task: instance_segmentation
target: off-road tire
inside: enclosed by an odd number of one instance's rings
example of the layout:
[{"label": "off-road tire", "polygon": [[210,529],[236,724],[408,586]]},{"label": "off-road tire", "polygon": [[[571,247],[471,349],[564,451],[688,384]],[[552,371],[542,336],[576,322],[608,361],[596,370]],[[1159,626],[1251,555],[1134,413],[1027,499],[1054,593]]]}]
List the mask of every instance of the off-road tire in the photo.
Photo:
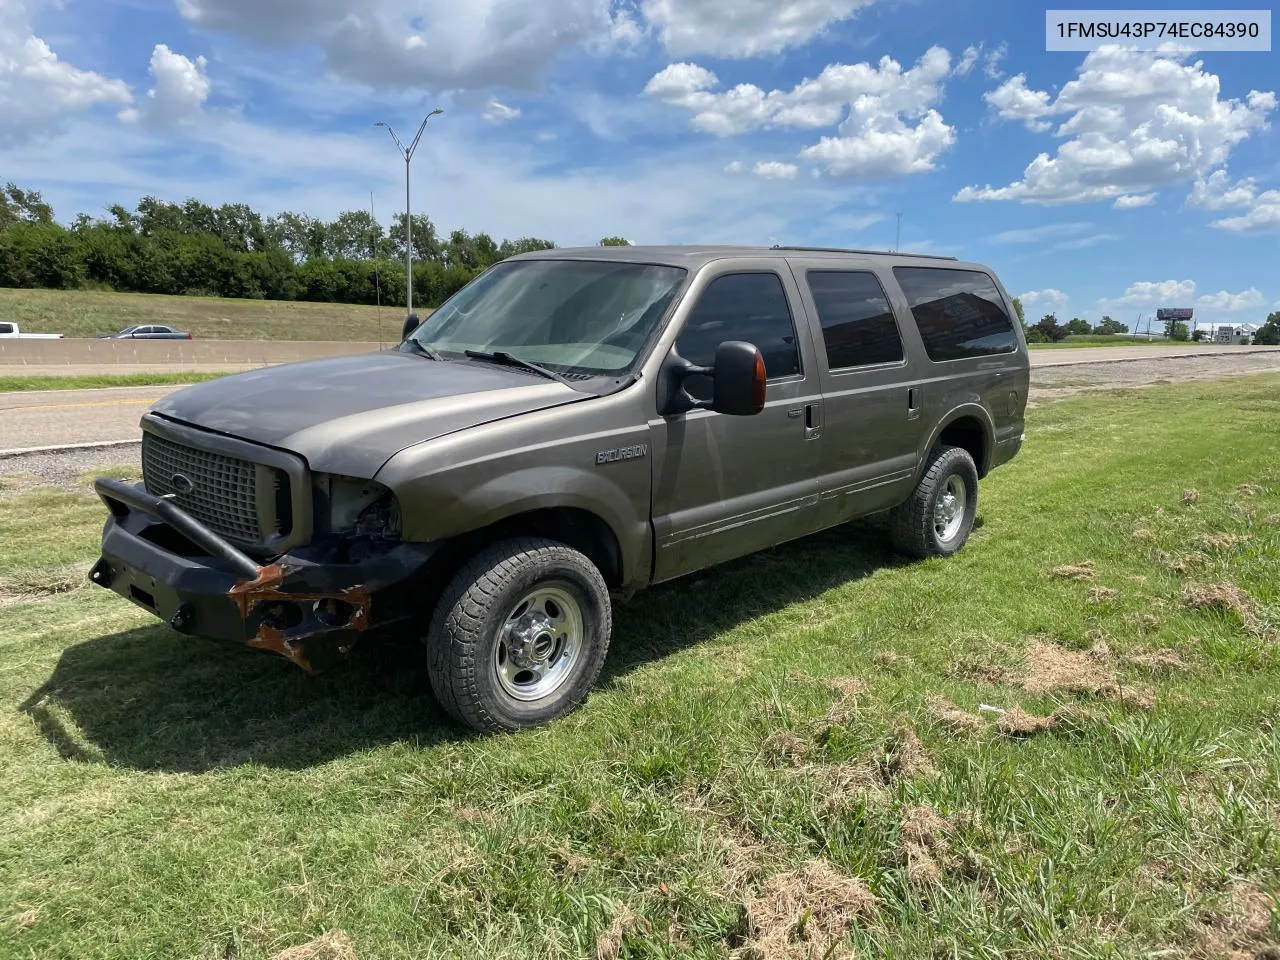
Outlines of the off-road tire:
[{"label": "off-road tire", "polygon": [[[964,545],[973,528],[978,505],[978,471],[970,454],[963,447],[941,446],[934,450],[922,477],[909,499],[892,510],[890,516],[891,540],[896,551],[907,556],[920,559],[937,556],[949,556],[959,551]],[[963,520],[957,532],[948,539],[942,541],[935,527],[935,506],[947,488],[948,479],[958,475],[966,490]]]},{"label": "off-road tire", "polygon": [[[598,569],[585,555],[561,543],[542,538],[524,537],[498,542],[479,551],[455,574],[435,609],[426,640],[429,678],[438,701],[454,719],[479,732],[506,732],[536,726],[570,712],[585,700],[604,666],[611,632],[611,606],[608,588]],[[494,647],[506,615],[523,593],[547,581],[569,590],[581,609],[583,624],[583,647],[570,675],[557,690],[540,701],[520,701],[503,690],[493,667]]]}]

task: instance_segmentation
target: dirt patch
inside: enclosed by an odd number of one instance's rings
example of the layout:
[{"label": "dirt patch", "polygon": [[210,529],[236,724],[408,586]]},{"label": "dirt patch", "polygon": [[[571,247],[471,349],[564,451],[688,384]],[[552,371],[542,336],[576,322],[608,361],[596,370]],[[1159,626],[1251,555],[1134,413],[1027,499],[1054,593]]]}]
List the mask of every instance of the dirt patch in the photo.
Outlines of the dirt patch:
[{"label": "dirt patch", "polygon": [[1254,601],[1245,591],[1227,580],[1211,585],[1188,584],[1183,588],[1182,598],[1185,604],[1193,609],[1212,610],[1236,616],[1244,627],[1255,634],[1261,630],[1261,621]]},{"label": "dirt patch", "polygon": [[275,955],[271,960],[356,960],[354,945],[346,933],[340,930],[335,930],[305,944],[289,948]]},{"label": "dirt patch", "polygon": [[1205,960],[1273,960],[1280,955],[1280,945],[1270,938],[1270,926],[1275,900],[1257,886],[1247,883],[1237,883],[1230,892],[1226,911],[1213,914],[1205,919],[1200,931],[1197,955]]},{"label": "dirt patch", "polygon": [[599,935],[596,941],[594,953],[595,960],[616,960],[620,956],[624,935],[638,925],[641,920],[624,904],[611,922],[608,928]]},{"label": "dirt patch", "polygon": [[813,860],[794,871],[775,875],[766,882],[758,895],[746,903],[749,939],[737,956],[754,960],[814,960],[851,954],[839,951],[839,944],[851,926],[875,916],[878,900],[863,883],[838,873],[826,860]]},{"label": "dirt patch", "polygon": [[1022,687],[1029,692],[1042,694],[1062,692],[1105,697],[1142,708],[1150,708],[1154,701],[1148,692],[1121,686],[1110,668],[1111,652],[1105,642],[1096,643],[1090,651],[1084,652],[1068,649],[1050,641],[1042,639],[1035,641],[1026,654],[1026,671],[1022,680]]},{"label": "dirt patch", "polygon": [[976,733],[982,731],[986,725],[980,717],[963,710],[950,701],[939,697],[929,697],[926,701],[926,710],[931,719],[943,727],[957,733]]},{"label": "dirt patch", "polygon": [[1077,581],[1090,582],[1096,579],[1093,561],[1087,560],[1077,565],[1062,565],[1054,568],[1050,571],[1052,576],[1056,578]]}]

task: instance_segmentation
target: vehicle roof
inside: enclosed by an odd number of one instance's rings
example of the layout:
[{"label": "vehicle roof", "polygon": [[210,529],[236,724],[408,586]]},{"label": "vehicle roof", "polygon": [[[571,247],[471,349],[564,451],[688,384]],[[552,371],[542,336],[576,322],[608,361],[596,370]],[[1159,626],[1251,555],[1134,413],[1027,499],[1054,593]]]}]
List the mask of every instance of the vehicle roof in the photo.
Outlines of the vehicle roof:
[{"label": "vehicle roof", "polygon": [[521,254],[511,259],[571,259],[633,262],[677,266],[694,271],[711,262],[731,258],[775,258],[796,257],[892,266],[930,266],[987,270],[982,264],[960,261],[953,257],[911,253],[816,247],[781,246],[683,245],[636,246],[604,246],[557,248]]}]

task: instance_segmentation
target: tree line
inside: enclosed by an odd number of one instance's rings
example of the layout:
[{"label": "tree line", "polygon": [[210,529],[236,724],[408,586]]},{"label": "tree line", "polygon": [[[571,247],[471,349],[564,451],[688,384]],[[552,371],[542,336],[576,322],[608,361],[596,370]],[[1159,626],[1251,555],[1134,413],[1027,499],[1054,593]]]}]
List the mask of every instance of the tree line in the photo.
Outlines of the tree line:
[{"label": "tree line", "polygon": [[[39,192],[8,183],[0,191],[0,287],[91,288],[131,292],[353,303],[403,303],[405,296],[406,217],[401,212],[388,230],[367,211],[349,209],[330,222],[292,211],[266,217],[242,202],[213,207],[194,198],[178,204],[146,196],[131,210],[116,203],[101,218],[81,214],[69,225],[60,224]],[[443,237],[426,215],[414,214],[411,221],[415,302],[436,306],[490,265],[514,254],[555,247],[554,242],[534,237],[497,241],[488,234],[455,230]],[[611,245],[628,243],[620,237],[606,237],[600,242]]]}]

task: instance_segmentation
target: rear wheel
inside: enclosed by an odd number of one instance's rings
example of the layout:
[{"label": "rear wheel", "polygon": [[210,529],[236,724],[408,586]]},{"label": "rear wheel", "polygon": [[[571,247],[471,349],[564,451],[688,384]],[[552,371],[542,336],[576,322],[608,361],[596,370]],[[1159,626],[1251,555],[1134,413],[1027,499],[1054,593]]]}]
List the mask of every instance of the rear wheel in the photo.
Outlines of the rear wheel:
[{"label": "rear wheel", "polygon": [[537,725],[567,713],[584,701],[603,667],[611,630],[611,607],[607,587],[599,571],[585,555],[562,544],[538,537],[502,541],[479,552],[455,575],[435,611],[427,640],[430,680],[439,701],[454,718],[480,731],[510,731]]},{"label": "rear wheel", "polygon": [[962,549],[972,530],[976,515],[978,496],[978,473],[971,456],[964,448],[943,446],[936,449],[919,483],[908,500],[894,509],[891,514],[891,529],[894,546],[897,551],[911,557],[949,556]]}]

